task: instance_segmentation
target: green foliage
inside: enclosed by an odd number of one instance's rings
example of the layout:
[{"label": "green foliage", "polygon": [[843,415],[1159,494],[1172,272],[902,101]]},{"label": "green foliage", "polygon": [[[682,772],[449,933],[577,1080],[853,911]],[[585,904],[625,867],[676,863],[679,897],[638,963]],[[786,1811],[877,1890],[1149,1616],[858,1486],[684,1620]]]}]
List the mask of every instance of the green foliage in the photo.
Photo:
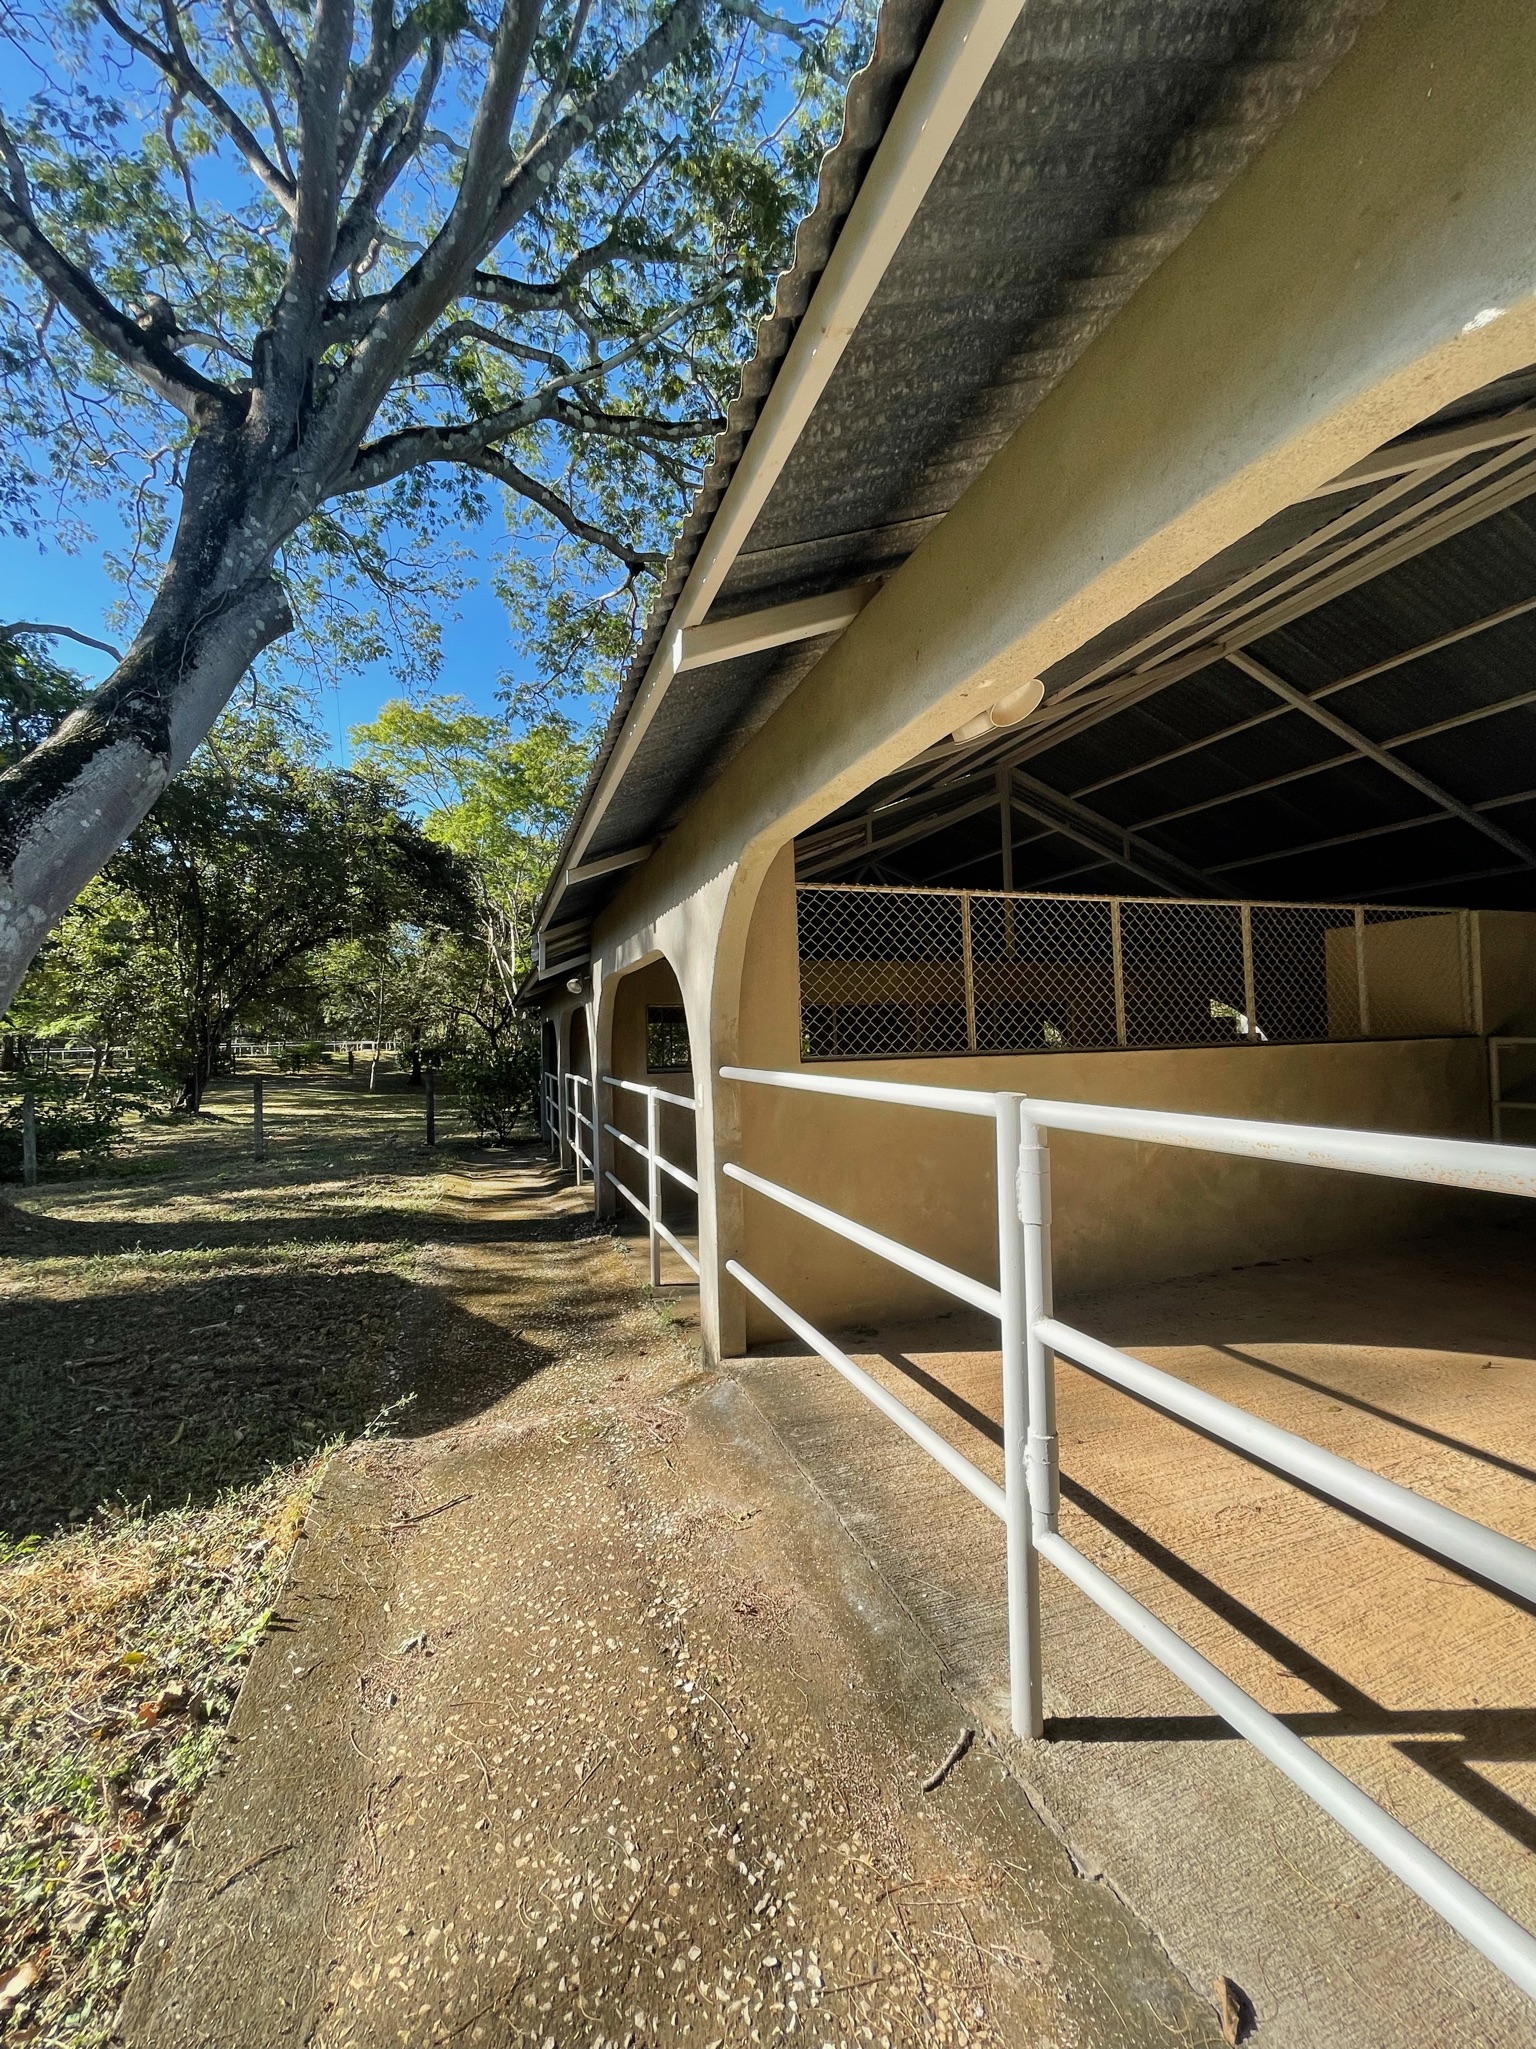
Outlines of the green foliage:
[{"label": "green foliage", "polygon": [[309,759],[272,721],[225,718],[215,743],[200,751],[98,881],[78,899],[32,968],[5,1023],[24,1035],[82,1039],[97,1045],[128,1037],[149,1065],[182,1076],[192,1105],[236,1019],[257,1022],[263,1009],[286,1004],[312,1010],[309,970],[315,954],[338,940],[367,945],[402,924],[465,929],[475,912],[459,857],[401,812],[392,786],[373,770],[345,771]]},{"label": "green foliage", "polygon": [[126,1115],[147,1109],[153,1093],[142,1076],[105,1078],[83,1084],[67,1075],[26,1076],[23,1087],[7,1076],[8,1085],[0,1094],[0,1180],[20,1180],[23,1166],[23,1095],[30,1092],[35,1102],[35,1127],[39,1173],[47,1175],[71,1164],[84,1171],[100,1163],[121,1142]]},{"label": "green foliage", "polygon": [[590,741],[552,711],[523,724],[512,709],[498,716],[477,713],[461,698],[442,694],[417,701],[391,700],[373,722],[352,731],[359,761],[387,776],[422,813],[424,832],[459,856],[469,874],[476,904],[478,945],[473,962],[466,954],[436,964],[454,975],[459,1013],[495,1047],[512,1025],[514,989],[531,962],[536,905],[590,765]]},{"label": "green foliage", "polygon": [[[839,0],[824,14],[712,0],[691,43],[594,130],[484,259],[484,268],[532,293],[506,304],[462,292],[440,311],[367,425],[371,436],[488,418],[554,385],[570,402],[496,438],[485,473],[430,462],[364,490],[331,479],[296,521],[280,560],[300,626],[289,653],[329,681],[338,665],[391,659],[402,678],[435,674],[443,610],[468,577],[462,534],[502,512],[510,539],[506,584],[538,672],[580,690],[612,681],[728,404],[840,114],[844,84],[870,44],[874,0]],[[118,10],[73,5],[8,14],[10,164],[24,168],[39,229],[142,327],[157,325],[185,363],[234,390],[249,384],[271,342],[289,255],[290,221],[258,163],[305,172],[292,76],[303,65],[315,14],[288,2],[224,11],[207,0],[122,0]],[[137,619],[160,578],[175,522],[190,429],[130,367],[90,338],[18,258],[0,250],[0,513],[17,533],[45,518],[67,546],[86,544],[91,503],[109,502],[134,541],[118,560],[128,618]],[[342,217],[401,137],[418,93],[431,104],[405,173],[385,182],[333,290],[351,305],[397,293],[453,205],[489,60],[496,9],[432,0],[426,6],[357,8],[350,67],[353,83],[368,76],[370,36],[399,34],[392,63],[343,168]],[[644,0],[550,0],[508,122],[509,160],[623,66],[667,11]],[[318,408],[356,343],[338,322],[310,380]],[[148,52],[178,42],[208,91],[175,85]]]},{"label": "green foliage", "polygon": [[52,661],[33,636],[0,635],[0,772],[36,747],[86,695],[77,676]]},{"label": "green foliage", "polygon": [[525,1020],[499,1047],[462,1054],[444,1064],[445,1087],[456,1097],[460,1113],[482,1139],[504,1144],[527,1134],[536,1121],[542,1059],[538,1023]]}]

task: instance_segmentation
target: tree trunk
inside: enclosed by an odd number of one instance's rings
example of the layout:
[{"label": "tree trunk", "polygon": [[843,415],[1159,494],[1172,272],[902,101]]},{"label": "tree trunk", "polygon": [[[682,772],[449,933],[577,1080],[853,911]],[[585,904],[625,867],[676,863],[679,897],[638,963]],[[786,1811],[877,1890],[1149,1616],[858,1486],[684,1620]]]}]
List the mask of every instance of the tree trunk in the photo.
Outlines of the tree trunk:
[{"label": "tree trunk", "polygon": [[[0,777],[0,1014],[8,1008],[36,951],[65,909],[138,825],[205,736],[257,654],[292,627],[286,596],[272,569],[278,544],[292,525],[293,486],[264,453],[244,444],[244,421],[228,414],[202,423],[188,457],[180,520],[165,575],[139,635],[111,677],[39,747]],[[288,497],[290,517],[276,516],[266,497]]]},{"label": "tree trunk", "polygon": [[90,1085],[94,1086],[99,1080],[102,1073],[106,1048],[98,1043],[92,1047],[92,1068],[90,1078]]}]

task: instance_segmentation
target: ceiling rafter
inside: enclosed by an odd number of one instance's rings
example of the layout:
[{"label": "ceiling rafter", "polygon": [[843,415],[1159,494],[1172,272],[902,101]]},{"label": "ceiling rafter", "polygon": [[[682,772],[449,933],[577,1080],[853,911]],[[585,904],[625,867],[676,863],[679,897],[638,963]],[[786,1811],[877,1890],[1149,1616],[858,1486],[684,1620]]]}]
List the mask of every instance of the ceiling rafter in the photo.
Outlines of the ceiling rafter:
[{"label": "ceiling rafter", "polygon": [[1478,830],[1531,867],[1536,869],[1536,853],[1521,839],[1485,816],[1428,776],[1397,757],[1245,651],[1234,651],[1228,659],[1237,667],[1343,741],[1361,758],[1394,775],[1449,814]]},{"label": "ceiling rafter", "polygon": [[[1353,749],[1223,793],[1177,809],[1131,821],[1134,829],[1143,831],[1167,824],[1355,762],[1360,758]],[[1530,690],[1469,710],[1383,740],[1378,745],[1388,749],[1400,748],[1536,702],[1536,690]],[[1287,707],[1277,707],[1276,713],[1264,713],[1263,717],[1284,716]]]},{"label": "ceiling rafter", "polygon": [[1128,830],[1019,770],[1012,771],[1013,803],[1020,811],[1107,860],[1174,894],[1215,894],[1209,875],[1174,857]]},{"label": "ceiling rafter", "polygon": [[[1071,693],[1050,701],[1024,731],[963,752],[936,748],[919,758],[906,789],[887,794],[874,816],[923,801],[951,803],[991,773],[1007,772],[1206,667],[1225,661],[1252,676],[1242,646],[1536,491],[1536,443],[1526,414],[1518,441],[1503,438],[1488,460],[1422,496],[1423,486],[1457,459],[1443,453],[1408,476],[1398,476],[1338,519],[1200,603],[1178,619],[1164,621],[1131,650],[1120,650],[1115,662],[1182,634],[1179,652],[1144,670],[1113,676],[1111,662],[1074,683]],[[1376,761],[1515,853],[1524,865],[1536,866],[1536,854],[1464,805],[1404,763],[1394,763],[1387,749],[1536,698],[1530,692],[1379,745],[1321,708],[1318,701],[1536,611],[1536,598],[1528,598],[1356,670],[1293,704],[1282,689],[1276,706],[1070,794],[1067,803],[1290,713],[1309,714],[1347,741],[1352,755]],[[1269,586],[1248,600],[1241,630],[1202,642],[1189,630],[1266,579]],[[828,851],[817,863],[819,871],[837,867],[832,838],[858,822],[855,816],[825,830]],[[1213,800],[1211,807],[1274,785],[1291,775]],[[1361,534],[1359,521],[1385,511],[1390,515]],[[1297,773],[1317,773],[1348,758],[1341,755]],[[1129,827],[1132,833],[1172,818],[1162,814]],[[1277,566],[1298,565],[1278,586],[1272,580]],[[1105,819],[1102,830],[1114,835],[1122,829]],[[856,842],[843,859],[863,851]]]},{"label": "ceiling rafter", "polygon": [[[1460,821],[1442,809],[1317,840],[1213,865],[1209,872],[1214,875],[1229,873],[1239,869],[1271,864],[1312,853],[1427,826]],[[1487,801],[1474,808],[1480,812],[1536,801],[1536,789],[1530,789]],[[1518,871],[1527,871],[1531,864],[1527,859],[1513,864]]]}]

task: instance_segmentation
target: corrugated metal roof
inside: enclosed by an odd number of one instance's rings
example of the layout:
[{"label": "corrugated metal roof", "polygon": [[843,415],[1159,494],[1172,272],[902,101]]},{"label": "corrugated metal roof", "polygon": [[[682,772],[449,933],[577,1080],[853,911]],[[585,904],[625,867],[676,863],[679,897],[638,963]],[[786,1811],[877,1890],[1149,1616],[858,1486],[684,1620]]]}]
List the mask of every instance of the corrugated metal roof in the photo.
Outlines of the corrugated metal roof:
[{"label": "corrugated metal roof", "polygon": [[[1441,815],[1433,797],[1351,750],[1349,740],[1281,702],[1263,682],[1211,652],[1201,668],[1053,743],[1048,728],[1034,742],[1026,767],[1037,785],[1092,809],[1112,847],[1119,832],[1207,877],[1214,892],[1296,900],[1402,900],[1536,908],[1536,852],[1526,863],[1463,817]],[[1508,489],[1529,494],[1383,568],[1244,643],[1244,652],[1434,785],[1536,851],[1536,701],[1536,629],[1536,465],[1528,458],[1507,468]],[[1292,509],[1139,610],[1051,674],[1056,686],[1096,674],[1223,591],[1232,589],[1338,515],[1347,493]],[[1001,858],[997,809],[879,855],[881,880],[997,885]],[[1017,888],[1145,891],[1146,880],[1037,823],[1020,820],[1011,863]],[[1525,373],[1468,397],[1457,416],[1493,415],[1536,392],[1536,374]],[[968,762],[957,757],[950,782],[981,774],[1021,744],[1004,736]],[[844,809],[839,821],[896,800],[916,777],[894,778]],[[855,878],[873,857],[853,848],[817,872]],[[1221,642],[1224,612],[1214,606],[1204,630]],[[1384,525],[1403,506],[1400,498],[1377,515]],[[1401,659],[1452,634],[1455,643]],[[1427,502],[1446,472],[1419,487]]]},{"label": "corrugated metal roof", "polygon": [[[1341,55],[1379,0],[1030,0],[723,586],[710,617],[720,619],[897,568],[1080,354]],[[824,162],[816,209],[804,224],[696,503],[679,537],[638,653],[610,720],[582,809],[590,801],[691,566],[932,20],[930,0],[886,0],[870,65],[850,85],[842,140]],[[589,860],[658,836],[809,669],[820,647],[806,644],[677,676],[583,855]],[[542,908],[554,923],[592,916],[623,878],[564,886],[559,868]]]}]

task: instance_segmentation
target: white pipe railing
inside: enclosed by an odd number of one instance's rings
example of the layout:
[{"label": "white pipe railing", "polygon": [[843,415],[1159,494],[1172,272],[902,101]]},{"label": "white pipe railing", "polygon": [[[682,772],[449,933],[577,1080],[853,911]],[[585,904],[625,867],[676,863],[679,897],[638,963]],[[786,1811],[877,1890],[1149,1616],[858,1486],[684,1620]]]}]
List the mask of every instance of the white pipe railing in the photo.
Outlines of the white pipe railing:
[{"label": "white pipe railing", "polygon": [[595,1099],[587,1112],[582,1110],[580,1091],[586,1088],[591,1099],[592,1084],[588,1077],[572,1070],[565,1075],[567,1086],[566,1118],[564,1136],[573,1156],[575,1184],[582,1186],[584,1167],[588,1178],[594,1178],[595,1172],[592,1154],[585,1150],[581,1142],[581,1134],[584,1129],[596,1152]]},{"label": "white pipe railing", "polygon": [[1018,1095],[725,1066],[724,1080],[994,1119],[996,1134],[999,1282],[997,1291],[731,1162],[726,1175],[999,1319],[1002,1349],[1004,1482],[1000,1488],[735,1259],[725,1269],[1006,1523],[1012,1726],[1021,1737],[1043,1736],[1037,1560],[1044,1557],[1526,1992],[1536,1999],[1536,1939],[1074,1547],[1058,1530],[1059,1466],[1055,1416],[1055,1357],[1058,1352],[1098,1377],[1486,1583],[1536,1605],[1536,1550],[1167,1374],[1056,1318],[1051,1295],[1049,1129],[1515,1195],[1536,1196],[1536,1149],[1036,1099]]},{"label": "white pipe railing", "polygon": [[699,1261],[664,1221],[661,1175],[665,1174],[696,1195],[700,1192],[697,1177],[663,1156],[660,1147],[660,1113],[663,1103],[696,1115],[694,1100],[660,1088],[608,1075],[603,1078],[606,1086],[645,1099],[646,1138],[643,1144],[608,1121],[602,1127],[605,1133],[645,1161],[647,1186],[644,1201],[611,1170],[606,1173],[607,1182],[637,1210],[648,1226],[649,1276],[651,1287],[661,1287],[661,1243],[666,1242],[697,1277],[700,1273]]}]

